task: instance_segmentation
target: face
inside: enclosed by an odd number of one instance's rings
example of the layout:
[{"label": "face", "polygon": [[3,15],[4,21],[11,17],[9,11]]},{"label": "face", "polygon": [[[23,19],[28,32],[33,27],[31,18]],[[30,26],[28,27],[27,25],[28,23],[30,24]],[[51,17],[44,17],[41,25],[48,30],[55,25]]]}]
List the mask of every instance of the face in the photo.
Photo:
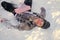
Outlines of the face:
[{"label": "face", "polygon": [[34,21],[34,22],[38,27],[42,27],[44,23],[44,20],[41,18],[36,18]]}]

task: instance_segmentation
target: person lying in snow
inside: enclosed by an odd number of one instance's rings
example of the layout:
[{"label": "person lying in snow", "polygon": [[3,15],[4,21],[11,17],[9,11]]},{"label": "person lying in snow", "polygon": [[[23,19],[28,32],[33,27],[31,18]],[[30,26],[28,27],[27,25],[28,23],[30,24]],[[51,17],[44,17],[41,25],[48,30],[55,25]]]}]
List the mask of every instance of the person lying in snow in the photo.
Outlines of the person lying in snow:
[{"label": "person lying in snow", "polygon": [[32,12],[32,15],[31,13],[32,1],[33,0],[25,0],[23,4],[24,5],[20,5],[22,6],[18,8],[14,7],[12,3],[4,2],[6,1],[1,2],[2,7],[6,10],[13,13],[14,16],[16,16],[17,21],[21,23],[16,27],[14,27],[20,30],[30,30],[35,27],[40,27],[44,29],[46,29],[50,27],[50,23],[46,20],[44,19],[46,10],[44,9],[46,8],[41,7],[41,14],[39,14]]}]

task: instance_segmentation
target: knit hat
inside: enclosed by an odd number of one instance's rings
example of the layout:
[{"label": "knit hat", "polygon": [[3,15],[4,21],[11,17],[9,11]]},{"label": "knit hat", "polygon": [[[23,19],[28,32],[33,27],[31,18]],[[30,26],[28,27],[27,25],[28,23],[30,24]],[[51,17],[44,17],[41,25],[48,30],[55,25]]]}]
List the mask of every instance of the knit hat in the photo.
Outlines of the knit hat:
[{"label": "knit hat", "polygon": [[50,23],[44,19],[44,25],[40,28],[46,29],[50,27]]}]

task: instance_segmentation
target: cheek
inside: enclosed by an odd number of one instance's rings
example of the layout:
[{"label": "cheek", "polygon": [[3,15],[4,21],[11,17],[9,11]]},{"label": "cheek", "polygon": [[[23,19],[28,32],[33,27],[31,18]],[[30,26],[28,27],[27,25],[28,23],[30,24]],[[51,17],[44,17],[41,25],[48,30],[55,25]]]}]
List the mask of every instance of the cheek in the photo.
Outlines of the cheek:
[{"label": "cheek", "polygon": [[43,26],[44,22],[42,22],[41,21],[40,26]]},{"label": "cheek", "polygon": [[43,19],[40,19],[40,25],[43,25],[44,22]]}]

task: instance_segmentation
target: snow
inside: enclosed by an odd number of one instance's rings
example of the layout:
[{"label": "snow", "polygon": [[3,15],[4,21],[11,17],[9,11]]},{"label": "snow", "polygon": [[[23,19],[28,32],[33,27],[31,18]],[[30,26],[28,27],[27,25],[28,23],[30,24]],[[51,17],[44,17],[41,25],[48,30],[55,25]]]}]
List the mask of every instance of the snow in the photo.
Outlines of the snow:
[{"label": "snow", "polygon": [[[48,20],[51,24],[50,28],[46,29],[37,28],[37,27],[29,31],[20,31],[16,29],[12,28],[8,28],[10,29],[7,28],[12,26],[10,24],[14,25],[18,25],[18,23],[15,19],[15,18],[12,14],[12,13],[5,11],[1,6],[0,4],[0,8],[0,17],[3,18],[10,20],[8,22],[10,23],[2,22],[4,23],[0,23],[0,40],[60,40],[60,0],[33,0],[33,4],[32,11],[39,13],[40,13],[40,8],[43,6],[46,10],[46,20]],[[14,3],[20,5],[18,4],[23,3],[23,0],[6,0],[5,1],[9,2]],[[4,1],[5,0],[2,0],[0,0],[0,3],[3,1]]]}]

